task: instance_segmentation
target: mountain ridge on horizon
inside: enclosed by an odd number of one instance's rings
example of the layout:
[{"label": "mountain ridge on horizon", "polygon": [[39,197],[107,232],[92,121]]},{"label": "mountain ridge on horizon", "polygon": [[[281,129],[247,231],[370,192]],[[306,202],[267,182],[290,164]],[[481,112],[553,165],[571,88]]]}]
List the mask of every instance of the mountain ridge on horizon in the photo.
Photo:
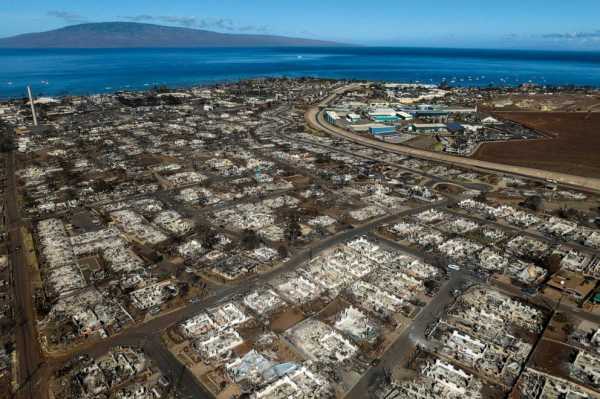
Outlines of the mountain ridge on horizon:
[{"label": "mountain ridge on horizon", "polygon": [[262,34],[245,34],[223,33],[206,30],[133,22],[99,22],[97,23],[86,23],[67,26],[53,30],[42,32],[22,34],[5,38],[0,38],[0,48],[91,48],[172,48],[247,47],[321,47],[344,46],[349,45],[331,41]]}]

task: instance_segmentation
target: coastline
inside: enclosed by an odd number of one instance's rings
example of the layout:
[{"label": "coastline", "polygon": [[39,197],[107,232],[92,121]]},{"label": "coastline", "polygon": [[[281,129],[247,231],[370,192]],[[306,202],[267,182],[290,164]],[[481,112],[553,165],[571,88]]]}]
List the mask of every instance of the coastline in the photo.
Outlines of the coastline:
[{"label": "coastline", "polygon": [[600,52],[497,50],[424,48],[360,47],[311,47],[261,48],[186,48],[91,49],[0,49],[0,100],[21,98],[28,84],[37,96],[84,95],[111,93],[118,91],[141,91],[162,85],[174,88],[186,88],[264,77],[314,78],[438,84],[444,82],[456,87],[514,87],[524,83],[535,83],[551,86],[571,85],[600,88]]}]

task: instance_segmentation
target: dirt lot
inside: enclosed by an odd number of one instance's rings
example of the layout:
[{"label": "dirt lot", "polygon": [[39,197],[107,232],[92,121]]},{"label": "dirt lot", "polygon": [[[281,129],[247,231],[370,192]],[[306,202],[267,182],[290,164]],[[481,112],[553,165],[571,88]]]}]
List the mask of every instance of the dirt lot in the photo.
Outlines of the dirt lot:
[{"label": "dirt lot", "polygon": [[483,144],[474,155],[474,159],[547,170],[588,177],[600,178],[600,113],[537,113],[516,112],[514,113],[498,113],[499,117],[510,119],[532,128],[537,129],[555,138],[527,141],[521,141]]},{"label": "dirt lot", "polygon": [[415,148],[427,150],[434,151],[436,147],[439,143],[434,136],[430,135],[420,135],[403,143]]},{"label": "dirt lot", "polygon": [[529,362],[528,366],[540,371],[544,372],[563,378],[569,378],[569,367],[572,358],[576,352],[575,350],[568,346],[560,343],[543,339],[538,345]]}]

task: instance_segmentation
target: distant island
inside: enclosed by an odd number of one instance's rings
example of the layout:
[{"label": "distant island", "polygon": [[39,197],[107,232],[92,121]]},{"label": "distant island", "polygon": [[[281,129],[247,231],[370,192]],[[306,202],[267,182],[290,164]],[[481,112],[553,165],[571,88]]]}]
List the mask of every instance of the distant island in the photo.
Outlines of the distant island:
[{"label": "distant island", "polygon": [[321,47],[338,46],[343,44],[333,42],[271,35],[247,34],[232,34],[186,28],[174,27],[143,23],[125,22],[104,22],[102,23],[88,23],[69,26],[54,30],[44,32],[24,34],[0,39],[0,48],[178,48],[187,47],[191,48],[212,47]]}]

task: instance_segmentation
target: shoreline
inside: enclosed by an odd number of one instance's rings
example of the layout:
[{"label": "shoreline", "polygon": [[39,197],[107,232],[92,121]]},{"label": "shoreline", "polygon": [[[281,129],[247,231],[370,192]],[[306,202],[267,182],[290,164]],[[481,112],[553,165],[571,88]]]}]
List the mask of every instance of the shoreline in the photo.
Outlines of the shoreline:
[{"label": "shoreline", "polygon": [[[257,75],[253,77],[242,77],[235,79],[212,80],[208,81],[178,85],[172,85],[162,82],[156,82],[145,84],[140,87],[132,87],[129,85],[115,88],[111,87],[105,87],[105,91],[98,91],[89,93],[64,91],[56,94],[46,93],[39,91],[39,96],[32,85],[32,91],[35,97],[49,97],[59,99],[73,97],[86,97],[102,95],[116,95],[120,93],[127,94],[145,94],[163,88],[173,92],[215,87],[221,85],[229,85],[238,83],[262,80],[271,80],[284,79],[297,80],[304,79],[328,81],[338,81],[352,84],[357,83],[382,83],[420,85],[433,85],[440,87],[445,81],[435,83],[418,81],[401,80],[371,79],[367,80],[354,78],[338,78],[314,75],[290,76],[284,74],[282,75]],[[514,90],[525,84],[530,84],[539,87],[544,87],[550,90],[560,90],[568,86],[569,90],[600,90],[600,82],[597,86],[577,85],[545,85],[532,82],[525,82],[520,84],[502,85],[462,85],[458,84],[446,86],[449,88],[472,89],[481,90]],[[8,103],[21,100],[26,97],[27,86],[23,86],[23,96],[2,96],[0,90],[0,103]],[[523,112],[517,110],[505,112]]]},{"label": "shoreline", "polygon": [[28,85],[38,94],[54,96],[65,95],[75,96],[108,93],[120,90],[133,91],[147,90],[155,84],[184,89],[195,86],[234,82],[264,77],[314,78],[361,81],[436,84],[446,83],[453,87],[485,89],[490,86],[513,88],[523,84],[534,83],[545,86],[600,88],[600,52],[560,51],[543,51],[427,48],[415,47],[240,47],[164,48],[33,49],[14,49],[0,48],[0,100],[20,99]]}]

